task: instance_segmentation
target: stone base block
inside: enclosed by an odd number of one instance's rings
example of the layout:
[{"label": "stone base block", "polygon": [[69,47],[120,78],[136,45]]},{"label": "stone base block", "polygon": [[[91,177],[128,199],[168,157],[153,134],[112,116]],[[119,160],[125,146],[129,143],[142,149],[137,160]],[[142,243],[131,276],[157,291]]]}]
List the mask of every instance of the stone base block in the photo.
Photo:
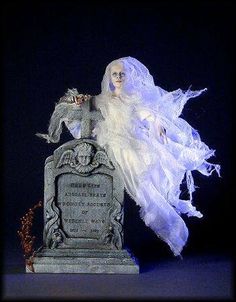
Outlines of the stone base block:
[{"label": "stone base block", "polygon": [[78,273],[111,274],[139,274],[139,267],[135,259],[125,250],[108,250],[66,249],[55,249],[51,250],[47,249],[43,249],[37,253],[32,262],[31,271],[26,265],[26,272],[29,273]]}]

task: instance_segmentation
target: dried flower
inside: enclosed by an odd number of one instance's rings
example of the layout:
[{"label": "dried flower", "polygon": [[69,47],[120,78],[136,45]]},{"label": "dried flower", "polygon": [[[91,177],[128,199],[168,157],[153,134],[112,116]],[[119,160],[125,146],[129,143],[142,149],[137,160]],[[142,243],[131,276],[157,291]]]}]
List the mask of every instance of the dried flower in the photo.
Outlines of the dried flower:
[{"label": "dried flower", "polygon": [[26,259],[26,263],[31,262],[30,258],[33,257],[33,256],[35,252],[33,246],[35,240],[35,236],[32,236],[31,231],[33,223],[34,213],[34,212],[37,208],[42,207],[42,201],[39,201],[34,207],[29,209],[27,213],[21,218],[20,217],[21,226],[20,230],[16,231],[21,240],[21,244],[24,254],[24,258]]}]

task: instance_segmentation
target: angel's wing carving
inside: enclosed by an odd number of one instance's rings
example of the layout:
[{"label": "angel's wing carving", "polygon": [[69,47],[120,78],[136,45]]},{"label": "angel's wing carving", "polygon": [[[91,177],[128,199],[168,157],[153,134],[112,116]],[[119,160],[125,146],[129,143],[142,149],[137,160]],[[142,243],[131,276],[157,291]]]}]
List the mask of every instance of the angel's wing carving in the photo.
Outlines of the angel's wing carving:
[{"label": "angel's wing carving", "polygon": [[75,166],[76,164],[75,159],[75,155],[73,151],[71,150],[66,150],[61,156],[56,167],[59,168],[64,165],[68,165]]},{"label": "angel's wing carving", "polygon": [[107,155],[104,151],[97,151],[93,159],[93,164],[96,163],[102,164],[106,166],[111,169],[115,169],[114,168]]}]

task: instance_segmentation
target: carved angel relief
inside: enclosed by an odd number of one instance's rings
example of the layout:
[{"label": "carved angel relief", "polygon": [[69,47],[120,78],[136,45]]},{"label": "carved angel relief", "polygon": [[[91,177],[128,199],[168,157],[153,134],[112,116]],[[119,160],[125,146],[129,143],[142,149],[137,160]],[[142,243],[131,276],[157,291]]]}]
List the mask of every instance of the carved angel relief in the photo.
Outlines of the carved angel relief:
[{"label": "carved angel relief", "polygon": [[75,169],[77,172],[82,173],[88,173],[98,167],[102,164],[109,168],[110,169],[114,169],[114,168],[107,155],[104,151],[96,151],[95,147],[92,145],[88,143],[83,142],[83,143],[78,144],[75,148],[68,150],[65,151],[61,156],[56,166],[56,168],[60,168],[64,165],[68,165]]}]

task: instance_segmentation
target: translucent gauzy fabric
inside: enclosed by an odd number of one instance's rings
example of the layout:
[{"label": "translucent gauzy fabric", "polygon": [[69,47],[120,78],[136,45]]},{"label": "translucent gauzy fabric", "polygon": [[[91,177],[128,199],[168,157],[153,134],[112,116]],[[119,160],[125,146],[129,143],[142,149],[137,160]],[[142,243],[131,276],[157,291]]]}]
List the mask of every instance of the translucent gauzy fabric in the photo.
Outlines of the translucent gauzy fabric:
[{"label": "translucent gauzy fabric", "polygon": [[[104,147],[116,167],[120,171],[126,190],[140,207],[140,214],[146,225],[150,227],[158,236],[167,243],[175,255],[180,255],[188,237],[188,230],[181,215],[202,217],[201,213],[192,205],[192,194],[194,190],[194,180],[191,172],[195,170],[209,177],[215,169],[219,176],[220,166],[206,161],[215,153],[201,139],[197,131],[190,126],[180,115],[188,99],[199,96],[205,89],[198,91],[189,90],[185,92],[179,89],[172,92],[168,92],[155,85],[152,77],[146,67],[132,56],[113,61],[108,65],[102,83],[102,93],[96,97],[96,106],[101,110],[104,120],[98,122],[93,132],[99,144]],[[118,62],[122,62],[125,70],[126,78],[124,88],[120,96],[114,96],[112,92],[114,88],[110,82],[110,67]],[[189,198],[185,200],[180,198],[182,181],[186,182]],[[165,130],[165,135],[161,134],[160,129]]]}]

